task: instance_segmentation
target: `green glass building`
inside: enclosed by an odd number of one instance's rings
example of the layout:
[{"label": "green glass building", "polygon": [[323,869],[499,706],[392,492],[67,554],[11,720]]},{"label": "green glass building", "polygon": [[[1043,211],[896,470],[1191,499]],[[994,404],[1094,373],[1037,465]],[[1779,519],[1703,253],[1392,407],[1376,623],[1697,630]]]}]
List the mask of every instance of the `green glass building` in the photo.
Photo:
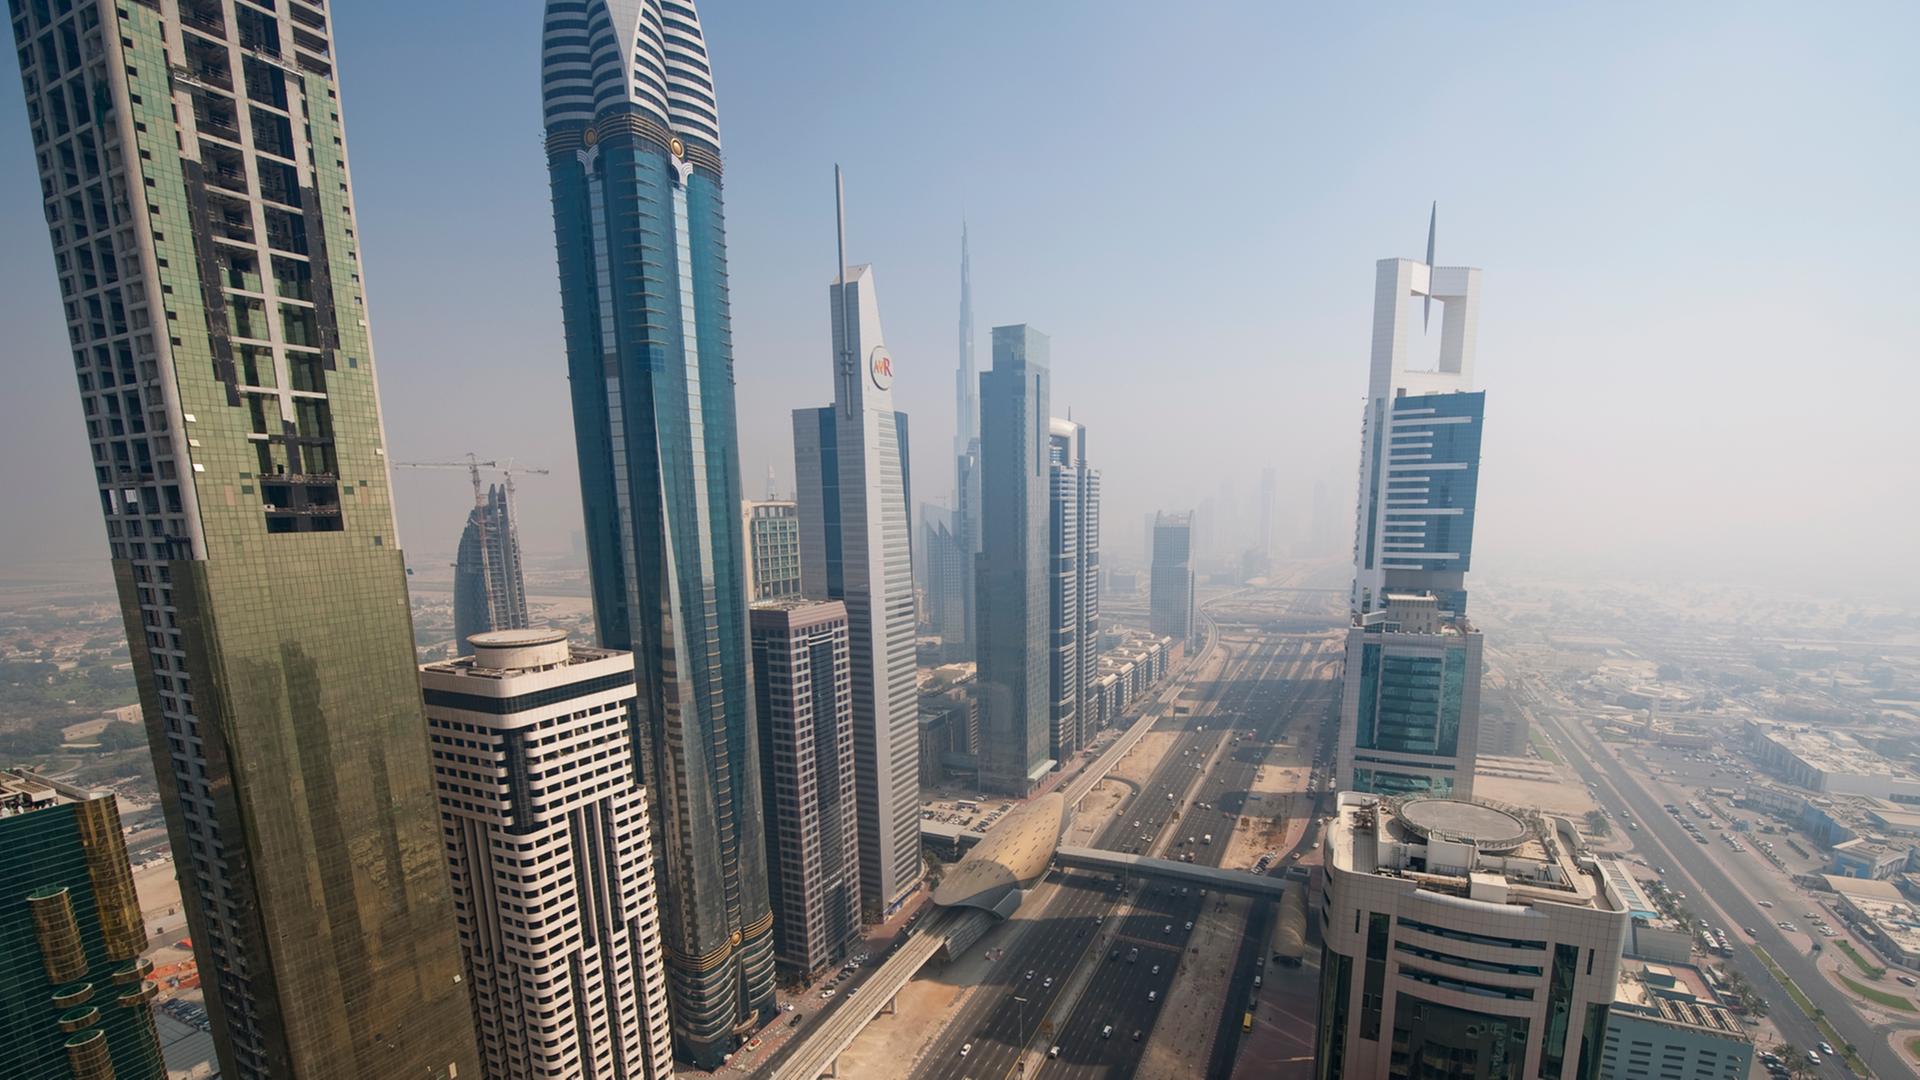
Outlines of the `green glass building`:
[{"label": "green glass building", "polygon": [[140,956],[147,942],[113,794],[76,790],[21,771],[0,775],[0,1018],[0,1076],[52,1080],[162,1080],[166,1075],[151,1007],[156,985],[146,979],[153,965]]},{"label": "green glass building", "polygon": [[397,547],[327,5],[317,0],[9,0],[71,353],[34,362],[72,364],[157,775],[224,1078],[319,1080],[476,1076],[478,1069],[429,767],[402,556]]}]

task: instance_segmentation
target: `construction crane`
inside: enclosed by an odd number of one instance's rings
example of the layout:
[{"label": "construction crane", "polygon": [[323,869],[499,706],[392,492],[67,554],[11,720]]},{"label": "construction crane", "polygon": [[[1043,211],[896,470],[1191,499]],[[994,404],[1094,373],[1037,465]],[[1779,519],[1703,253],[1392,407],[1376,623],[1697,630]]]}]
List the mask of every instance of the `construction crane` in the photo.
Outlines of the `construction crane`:
[{"label": "construction crane", "polygon": [[503,461],[493,460],[477,460],[476,455],[469,451],[464,462],[393,462],[394,467],[401,468],[434,469],[461,469],[470,472],[476,506],[485,505],[485,494],[481,478],[481,470],[485,468],[500,472],[506,477],[506,487],[509,503],[513,496],[513,474],[551,475],[548,469],[516,466],[512,457]]}]

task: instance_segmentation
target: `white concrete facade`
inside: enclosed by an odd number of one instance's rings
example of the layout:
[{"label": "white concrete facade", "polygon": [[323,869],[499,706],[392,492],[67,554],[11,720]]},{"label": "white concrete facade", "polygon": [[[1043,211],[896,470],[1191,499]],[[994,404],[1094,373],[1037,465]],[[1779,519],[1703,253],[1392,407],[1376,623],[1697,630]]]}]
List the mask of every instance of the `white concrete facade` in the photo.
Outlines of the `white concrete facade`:
[{"label": "white concrete facade", "polygon": [[[920,843],[916,610],[906,469],[906,418],[892,407],[893,360],[884,340],[871,266],[847,266],[830,289],[834,351],[835,399],[833,407],[794,411],[795,471],[801,524],[802,590],[806,596],[843,600],[848,611],[852,660],[862,895],[864,917],[875,921],[894,911],[916,890],[922,874]],[[834,506],[827,506],[829,492],[838,494]]]},{"label": "white concrete facade", "polygon": [[[1550,818],[1522,834],[1496,833],[1474,821],[1457,830],[1415,831],[1375,796],[1341,793],[1328,836],[1326,875],[1321,898],[1324,939],[1318,1057],[1322,1080],[1414,1075],[1575,1079],[1582,1061],[1598,1061],[1627,931],[1627,913],[1591,860],[1576,856],[1577,833],[1570,822]],[[1444,803],[1440,809],[1523,826],[1520,820],[1474,804]]]},{"label": "white concrete facade", "polygon": [[632,714],[635,698],[631,653],[568,644],[565,631],[521,630],[475,635],[475,655],[421,667],[444,842],[483,1065],[488,1080],[572,1080],[584,1076],[666,1077],[672,1074],[672,1048],[647,793],[639,781]]}]

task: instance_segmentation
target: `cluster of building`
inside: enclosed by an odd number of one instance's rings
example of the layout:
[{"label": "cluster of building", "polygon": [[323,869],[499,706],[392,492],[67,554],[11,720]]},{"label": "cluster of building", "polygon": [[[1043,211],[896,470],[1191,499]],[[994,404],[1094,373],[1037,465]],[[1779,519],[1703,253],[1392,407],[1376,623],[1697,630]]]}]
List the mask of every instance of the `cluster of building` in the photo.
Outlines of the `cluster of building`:
[{"label": "cluster of building", "polygon": [[[222,1076],[247,1078],[659,1076],[678,1060],[710,1069],[774,1014],[776,984],[845,959],[865,924],[894,913],[921,888],[920,776],[965,764],[984,790],[1027,795],[1167,669],[1167,639],[1109,633],[1100,622],[1100,482],[1083,425],[1050,416],[1050,341],[1028,325],[993,329],[991,370],[976,375],[964,234],[955,501],[924,540],[929,620],[971,677],[930,692],[919,678],[907,415],[897,411],[872,270],[844,258],[830,288],[832,404],[792,412],[796,487],[792,499],[744,500],[739,477],[717,111],[703,36],[692,0],[548,0],[542,26],[543,118],[597,641],[530,626],[510,485],[476,489],[455,572],[456,658],[416,666],[378,399],[328,7],[319,0],[14,4],[11,20],[109,546]],[[48,1076],[61,1055],[78,1075],[151,1076],[153,1028],[138,1021],[140,927],[116,827],[98,851],[101,800],[26,780],[6,788],[5,830],[79,828],[71,860],[22,867],[45,977],[5,983],[38,1025],[27,1063],[0,1054],[0,1072]],[[1192,635],[1190,571],[1178,641]]]}]

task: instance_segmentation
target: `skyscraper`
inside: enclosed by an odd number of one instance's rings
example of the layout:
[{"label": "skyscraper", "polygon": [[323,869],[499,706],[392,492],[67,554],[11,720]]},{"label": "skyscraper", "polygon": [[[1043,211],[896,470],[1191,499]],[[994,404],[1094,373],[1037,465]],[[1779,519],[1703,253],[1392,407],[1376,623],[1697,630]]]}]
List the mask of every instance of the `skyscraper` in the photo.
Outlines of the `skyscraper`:
[{"label": "skyscraper", "polygon": [[112,792],[80,789],[18,769],[0,775],[0,1016],[0,1075],[19,1078],[108,1077],[117,1080],[164,1080],[167,1075],[151,1007],[158,985],[147,978],[153,965],[140,957],[148,940]]},{"label": "skyscraper", "polygon": [[1052,757],[1061,762],[1085,747],[1095,731],[1097,711],[1091,707],[1089,690],[1097,660],[1099,596],[1099,473],[1087,464],[1085,426],[1055,417],[1050,423],[1049,466],[1051,480],[1049,576],[1051,625],[1050,650],[1051,710],[1050,737]]},{"label": "skyscraper", "polygon": [[1384,604],[1354,620],[1347,633],[1341,720],[1336,773],[1341,789],[1392,796],[1424,794],[1463,799],[1472,798],[1478,749],[1483,643],[1480,631],[1464,618],[1443,609],[1434,593],[1387,593]]},{"label": "skyscraper", "polygon": [[163,5],[87,1],[11,7],[68,334],[86,427],[131,654],[222,1075],[229,1080],[471,1076],[478,1062],[461,970],[416,676],[404,566],[395,531],[328,9],[314,0],[263,6],[188,0]]},{"label": "skyscraper", "polygon": [[634,653],[640,747],[646,747],[646,787],[655,794],[655,849],[663,871],[662,909],[676,1053],[702,1069],[718,1066],[742,1028],[771,1017],[774,972],[749,667],[744,538],[736,523],[741,499],[717,117],[702,32],[691,0],[548,0],[544,24],[542,85],[565,334],[596,622],[602,645]]},{"label": "skyscraper", "polygon": [[1262,468],[1258,497],[1257,547],[1260,559],[1265,565],[1263,571],[1271,568],[1270,564],[1276,554],[1274,540],[1276,504],[1277,472],[1272,466]]},{"label": "skyscraper", "polygon": [[420,668],[455,910],[487,1080],[622,1076],[642,1080],[672,1075],[672,1051],[647,791],[637,782],[632,655],[568,642],[565,630],[518,629],[480,633],[471,639],[471,655]]},{"label": "skyscraper", "polygon": [[[1445,609],[1465,614],[1464,576],[1470,566],[1477,488],[1484,395],[1474,390],[1473,367],[1477,328],[1480,270],[1472,268],[1436,267],[1406,259],[1385,259],[1378,262],[1369,384],[1362,428],[1361,466],[1354,549],[1355,573],[1351,605],[1355,613],[1371,610],[1387,592],[1437,592]],[[1435,370],[1410,370],[1411,298],[1440,300],[1444,309],[1438,360]]]},{"label": "skyscraper", "polygon": [[919,826],[918,719],[915,594],[913,590],[907,417],[892,408],[893,359],[885,346],[871,266],[846,266],[841,231],[841,269],[830,289],[835,397],[833,406],[793,412],[797,492],[800,505],[803,591],[810,596],[843,600],[849,615],[862,902],[867,918],[878,919],[892,913],[918,886],[922,869]]},{"label": "skyscraper", "polygon": [[975,355],[969,249],[966,229],[963,222],[960,273],[961,288],[956,379],[956,422],[954,442],[955,482],[950,517],[944,528],[937,524],[928,529],[927,576],[931,620],[942,640],[942,657],[950,663],[975,660],[976,624],[974,570],[980,548],[979,405]]},{"label": "skyscraper", "polygon": [[743,502],[742,514],[746,540],[749,577],[749,597],[754,601],[798,595],[801,590],[800,525],[796,503],[791,500],[769,500]]},{"label": "skyscraper", "polygon": [[750,615],[763,790],[768,821],[767,852],[778,964],[797,978],[811,978],[829,964],[844,959],[861,931],[861,899],[851,659],[847,611],[843,602],[791,597],[755,603]]},{"label": "skyscraper", "polygon": [[455,653],[463,653],[471,635],[496,630],[525,628],[530,624],[516,523],[508,486],[490,485],[483,494],[476,488],[477,500],[460,539],[455,569],[454,597]]},{"label": "skyscraper", "polygon": [[1149,625],[1153,633],[1172,637],[1178,643],[1190,642],[1194,633],[1194,574],[1192,568],[1192,514],[1161,512],[1155,519],[1151,552]]},{"label": "skyscraper", "polygon": [[983,719],[979,766],[981,787],[1000,793],[1027,795],[1056,761],[1050,756],[1049,629],[1052,620],[1047,577],[1049,548],[1050,341],[1045,335],[1023,324],[992,329],[993,368],[980,376],[981,428],[982,549],[976,571],[979,686]]}]

